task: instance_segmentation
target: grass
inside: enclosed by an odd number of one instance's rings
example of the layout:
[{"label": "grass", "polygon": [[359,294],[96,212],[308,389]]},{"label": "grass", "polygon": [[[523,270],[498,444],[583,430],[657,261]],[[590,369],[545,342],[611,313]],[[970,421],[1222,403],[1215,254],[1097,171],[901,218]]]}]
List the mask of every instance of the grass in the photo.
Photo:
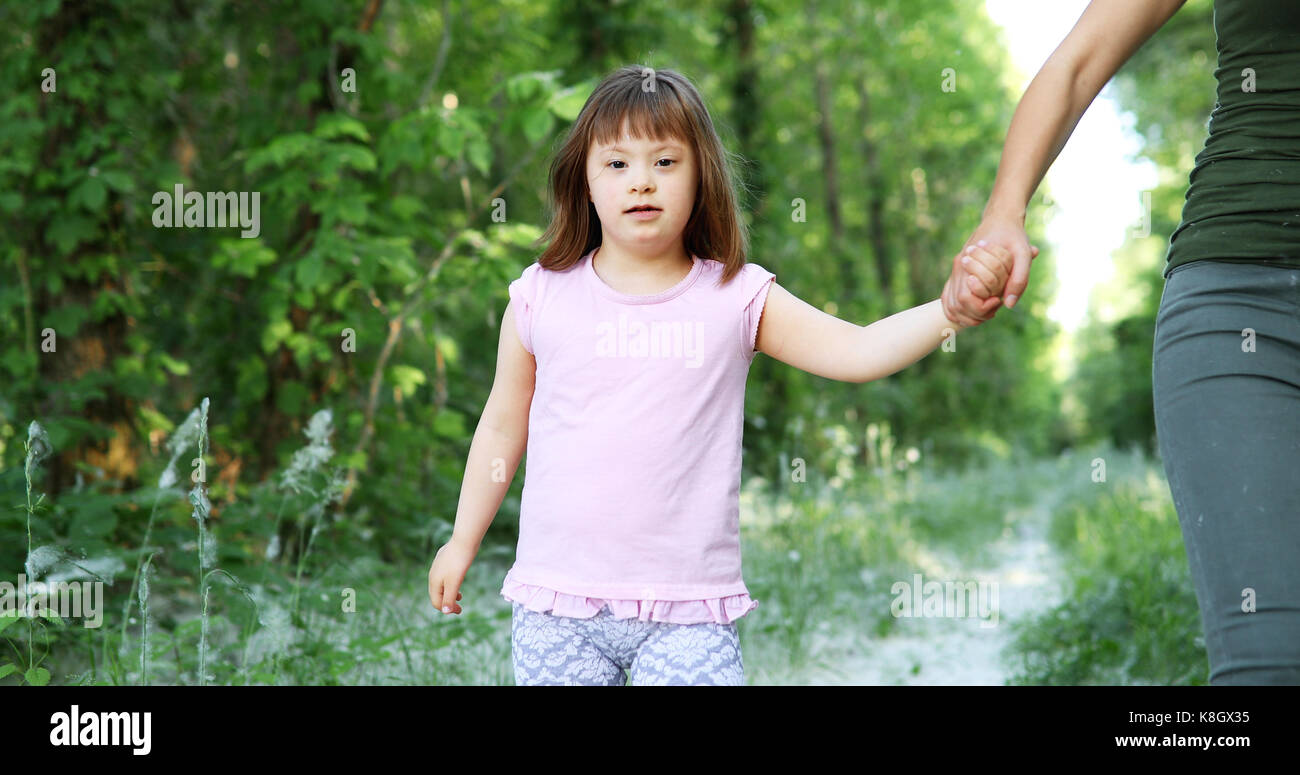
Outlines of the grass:
[{"label": "grass", "polygon": [[[1179,528],[1156,462],[1104,448],[1073,452],[1054,459],[990,455],[988,465],[966,471],[936,470],[914,457],[892,456],[887,438],[870,451],[871,469],[834,465],[832,475],[782,484],[747,476],[741,496],[744,578],[759,607],[739,621],[748,683],[773,683],[838,658],[828,635],[847,632],[859,639],[889,639],[899,622],[890,613],[891,583],[920,571],[932,578],[990,561],[989,549],[1029,508],[1050,510],[1052,542],[1063,559],[1065,599],[1015,627],[1013,683],[1203,683],[1207,668]],[[342,479],[326,465],[331,458],[329,414],[319,414],[308,424],[308,440],[282,476],[227,509],[220,524],[211,522],[205,482],[199,480],[183,500],[173,467],[190,449],[207,450],[207,401],[174,432],[160,486],[132,496],[151,506],[141,539],[121,552],[125,568],[134,568],[127,594],[112,601],[122,620],[94,631],[54,618],[0,619],[0,633],[17,656],[8,670],[0,659],[0,683],[303,685],[423,684],[511,684],[510,603],[498,595],[515,546],[487,541],[462,585],[464,614],[446,617],[430,609],[425,586],[427,567],[387,565],[358,545],[367,538],[326,514]],[[27,532],[52,506],[31,490],[37,465],[50,445],[34,423],[27,457]],[[41,573],[63,561],[83,567],[56,547],[33,547],[29,536],[28,564]],[[281,545],[280,524],[288,513],[298,537]],[[1108,482],[1091,480],[1097,458],[1107,461]],[[451,525],[436,521],[434,545],[446,539]]]},{"label": "grass", "polygon": [[847,482],[836,479],[799,485],[778,496],[762,480],[749,482],[742,496],[744,560],[747,585],[760,605],[739,624],[746,651],[748,681],[755,683],[773,682],[837,658],[833,651],[822,652],[818,646],[830,632],[861,632],[860,640],[888,637],[898,622],[891,612],[893,582],[911,579],[914,573],[944,577],[955,567],[979,564],[988,558],[987,548],[1007,527],[1013,514],[1033,501],[1035,494],[1014,474],[1015,463],[1000,463],[993,467],[962,472],[936,471],[923,466],[880,466],[868,476]]},{"label": "grass", "polygon": [[1069,590],[1064,601],[1022,627],[1015,649],[1020,663],[1011,682],[1019,684],[1206,685],[1209,669],[1194,590],[1177,517],[1159,464],[1136,453],[1120,454],[1099,455],[1107,460],[1107,481],[1094,483],[1087,492],[1070,494],[1054,509],[1051,536],[1067,560]]},{"label": "grass", "polygon": [[[825,632],[856,632],[858,642],[889,637],[898,621],[889,613],[890,583],[919,569],[931,577],[981,565],[989,559],[985,550],[1029,508],[1043,508],[1050,515],[1049,540],[1062,559],[1064,599],[1011,626],[1009,684],[1204,684],[1208,671],[1197,607],[1177,519],[1159,463],[1139,454],[1102,447],[1067,452],[1057,458],[992,458],[986,467],[960,473],[912,469],[843,488],[826,485],[776,498],[761,484],[745,493],[750,526],[745,533],[745,576],[760,607],[740,621],[750,682],[776,681],[841,657],[833,648],[820,651]],[[1108,466],[1106,482],[1093,481],[1100,459]]]}]

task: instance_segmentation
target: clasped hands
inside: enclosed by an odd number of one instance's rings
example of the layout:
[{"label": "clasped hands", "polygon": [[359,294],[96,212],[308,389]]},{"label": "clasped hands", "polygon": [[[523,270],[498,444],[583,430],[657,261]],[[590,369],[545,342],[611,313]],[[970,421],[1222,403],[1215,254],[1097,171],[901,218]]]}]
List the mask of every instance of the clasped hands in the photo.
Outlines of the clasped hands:
[{"label": "clasped hands", "polygon": [[[1027,286],[1031,261],[1039,254],[1038,248],[1029,244],[1022,224],[1011,218],[985,218],[964,247],[954,258],[951,273],[944,287],[941,299],[945,315],[950,321],[966,327],[974,326],[991,319],[1003,304],[1013,308]],[[976,260],[975,254],[984,251],[992,255],[997,261]]]}]

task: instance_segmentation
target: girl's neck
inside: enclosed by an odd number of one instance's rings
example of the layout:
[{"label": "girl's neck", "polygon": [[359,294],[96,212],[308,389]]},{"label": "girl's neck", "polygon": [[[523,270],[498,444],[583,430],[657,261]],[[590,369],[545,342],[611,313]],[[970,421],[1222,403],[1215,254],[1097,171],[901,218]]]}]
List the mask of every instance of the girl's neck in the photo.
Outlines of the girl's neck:
[{"label": "girl's neck", "polygon": [[693,267],[693,261],[679,242],[674,250],[654,257],[622,253],[606,244],[599,246],[592,255],[593,268],[601,279],[613,289],[635,295],[654,294],[675,286]]}]

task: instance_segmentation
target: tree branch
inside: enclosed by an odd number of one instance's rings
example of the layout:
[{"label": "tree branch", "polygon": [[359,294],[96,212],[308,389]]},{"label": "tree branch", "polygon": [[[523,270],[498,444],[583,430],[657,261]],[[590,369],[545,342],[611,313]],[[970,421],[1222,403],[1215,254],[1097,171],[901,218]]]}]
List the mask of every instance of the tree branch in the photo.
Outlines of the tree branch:
[{"label": "tree branch", "polygon": [[[398,313],[388,320],[388,334],[375,365],[369,384],[362,428],[357,441],[353,448],[353,454],[368,451],[374,432],[374,421],[383,380],[383,369],[394,351],[404,329],[406,320],[427,300],[422,294],[423,290],[435,279],[444,263],[453,255],[457,239],[473,226],[479,217],[492,206],[492,202],[536,154],[544,143],[538,143],[530,148],[508,173],[485,197],[480,208],[471,212],[465,224],[451,233],[446,240],[443,247],[426,272],[408,293]],[[354,489],[357,477],[357,468],[349,468],[347,484],[337,507],[340,511],[345,507]]]}]

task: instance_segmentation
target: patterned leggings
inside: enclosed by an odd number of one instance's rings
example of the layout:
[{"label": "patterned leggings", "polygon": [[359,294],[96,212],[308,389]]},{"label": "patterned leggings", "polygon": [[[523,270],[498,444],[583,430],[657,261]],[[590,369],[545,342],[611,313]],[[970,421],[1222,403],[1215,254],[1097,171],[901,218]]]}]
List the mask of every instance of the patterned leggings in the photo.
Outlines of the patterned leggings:
[{"label": "patterned leggings", "polygon": [[626,685],[630,669],[633,685],[743,685],[743,664],[736,624],[701,623],[687,625],[629,619],[614,619],[608,605],[589,620],[531,611],[515,601],[512,620],[512,655],[517,685]]}]

